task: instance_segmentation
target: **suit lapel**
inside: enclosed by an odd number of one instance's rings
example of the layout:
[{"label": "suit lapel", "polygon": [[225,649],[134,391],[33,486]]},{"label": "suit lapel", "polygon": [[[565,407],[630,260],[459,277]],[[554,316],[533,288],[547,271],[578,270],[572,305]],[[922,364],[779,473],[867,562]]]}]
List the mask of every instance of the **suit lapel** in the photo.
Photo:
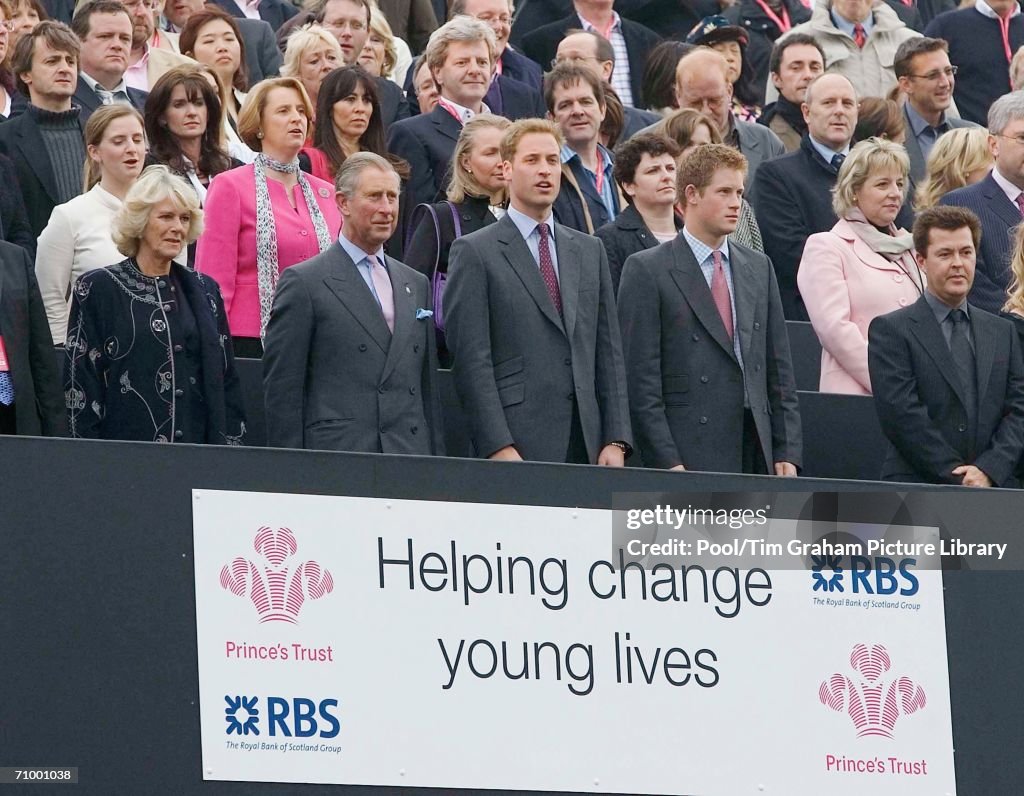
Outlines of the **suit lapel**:
[{"label": "suit lapel", "polygon": [[675,240],[668,244],[673,255],[674,263],[670,273],[688,303],[700,322],[715,341],[735,360],[735,354],[732,343],[728,337],[723,323],[714,304],[707,282],[688,244],[682,236],[678,236]]},{"label": "suit lapel", "polygon": [[51,161],[46,150],[37,126],[33,120],[30,125],[22,126],[19,132],[19,146],[25,159],[36,175],[49,197],[55,204],[59,204],[59,197],[56,180]]},{"label": "suit lapel", "polygon": [[984,194],[988,200],[990,209],[997,215],[1011,228],[1021,225],[1022,217],[1019,208],[1010,201],[1000,186],[995,181],[990,173],[984,181]]},{"label": "suit lapel", "polygon": [[564,333],[564,326],[555,309],[531,252],[513,221],[506,215],[497,223],[501,226],[499,241],[502,245],[502,253],[540,310],[558,329]]},{"label": "suit lapel", "polygon": [[381,379],[382,383],[389,377],[406,348],[413,331],[413,326],[422,322],[415,319],[414,297],[412,291],[412,287],[406,274],[401,273],[394,259],[384,256],[388,266],[388,272],[392,285],[395,318],[394,327]]},{"label": "suit lapel", "polygon": [[926,166],[922,151],[915,135],[909,115],[904,105],[904,119],[906,134],[906,140],[904,145],[909,157],[910,163],[910,171],[911,175],[924,175],[926,171]]},{"label": "suit lapel", "polygon": [[457,142],[461,134],[462,126],[458,120],[440,105],[437,105],[433,110],[431,116],[436,130],[441,134]]},{"label": "suit lapel", "polygon": [[734,334],[739,334],[741,351],[745,362],[752,362],[750,350],[757,299],[755,292],[756,278],[745,256],[733,245],[729,249],[733,288],[735,292],[736,317],[734,321]]},{"label": "suit lapel", "polygon": [[938,370],[957,395],[962,404],[965,403],[964,388],[941,329],[927,300],[922,296],[913,306],[911,331],[935,363]]},{"label": "suit lapel", "polygon": [[[349,256],[336,242],[329,251],[332,253],[332,266],[329,274],[324,281],[327,286],[362,326],[382,351],[388,352],[391,341],[391,335],[385,322],[379,305]],[[397,296],[396,298],[396,320],[397,318]]]},{"label": "suit lapel", "polygon": [[988,317],[972,307],[970,314],[976,360],[978,396],[978,403],[979,407],[983,406],[986,398],[986,389],[993,366],[996,343],[994,333]]},{"label": "suit lapel", "polygon": [[98,96],[82,78],[80,74],[74,98],[83,110],[90,114],[99,108],[102,103]]},{"label": "suit lapel", "polygon": [[578,245],[568,228],[556,224],[555,240],[558,266],[558,277],[566,336],[572,341],[577,315],[580,280],[580,262]]}]

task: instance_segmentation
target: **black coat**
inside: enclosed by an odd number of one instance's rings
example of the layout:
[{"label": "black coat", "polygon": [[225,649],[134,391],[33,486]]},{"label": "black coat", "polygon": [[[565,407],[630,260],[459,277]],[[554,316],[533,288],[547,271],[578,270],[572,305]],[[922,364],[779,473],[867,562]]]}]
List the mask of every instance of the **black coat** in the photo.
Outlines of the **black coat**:
[{"label": "black coat", "polygon": [[[643,24],[663,37],[685,40],[686,36],[703,17],[721,13],[719,4],[714,0],[617,0],[613,7],[622,17]],[[517,16],[510,39],[514,45],[520,46],[524,37],[537,28],[560,19],[573,12],[572,0],[521,0],[516,4]],[[544,64],[545,71],[550,64]]]},{"label": "black coat", "polygon": [[546,108],[540,91],[503,74],[493,81],[484,100],[490,111],[514,121],[525,118],[545,118]]},{"label": "black coat", "polygon": [[[661,40],[658,34],[643,25],[624,18],[622,18],[622,30],[628,57],[634,106],[642,107],[641,100],[643,93],[642,80],[648,54]],[[580,27],[580,19],[574,14],[550,24],[544,25],[525,36],[522,45],[523,53],[546,70],[556,55],[558,45],[568,30]]]},{"label": "black coat", "polygon": [[377,77],[374,82],[381,109],[381,117],[386,134],[391,124],[397,121],[408,118],[411,114],[409,104],[404,93],[401,88],[387,78]]},{"label": "black coat", "polygon": [[499,59],[502,66],[502,75],[526,84],[540,93],[543,89],[543,73],[541,67],[529,58],[507,47]]},{"label": "black coat", "polygon": [[[13,161],[33,236],[38,237],[47,224],[58,199],[56,178],[49,155],[33,114],[29,112],[0,124],[0,154],[6,155]],[[84,124],[79,118],[79,123],[84,133]]]},{"label": "black coat", "polygon": [[[617,295],[623,267],[627,258],[634,253],[659,245],[659,241],[650,231],[634,204],[628,204],[614,220],[597,229],[594,233],[605,245],[613,287]],[[676,216],[676,227],[682,227]]]},{"label": "black coat", "polygon": [[[749,64],[751,73],[754,77],[754,85],[763,104],[769,72],[770,57],[775,42],[783,33],[777,24],[769,18],[755,0],[742,0],[721,13],[732,24],[744,28],[748,34],[749,42],[743,54],[743,61],[745,68]],[[792,27],[810,20],[811,12],[800,0],[783,0]]]},{"label": "black coat", "polygon": [[45,309],[42,302],[31,258],[24,249],[11,243],[0,241],[0,332],[9,362],[9,372],[15,393],[16,431],[20,435],[67,436],[67,420],[59,374]]},{"label": "black coat", "polygon": [[[750,199],[761,231],[765,252],[772,261],[777,277],[786,320],[809,320],[797,286],[797,273],[807,238],[813,234],[830,230],[838,220],[832,208],[832,192],[838,173],[817,151],[805,134],[798,150],[762,163],[755,174]],[[912,228],[913,214],[906,203],[895,222],[898,227]]]},{"label": "black coat", "polygon": [[[80,121],[84,127],[93,112],[103,105],[101,99],[79,74],[76,90],[72,102],[81,108]],[[133,107],[143,114],[148,92],[133,88],[128,86],[126,89],[128,97]]]},{"label": "black coat", "polygon": [[[236,372],[229,328],[219,288],[213,279],[172,262],[171,268],[184,296],[171,293],[172,279],[147,277],[129,260],[90,272],[78,279],[72,291],[65,377],[65,392],[72,437],[171,442],[177,440],[215,444],[241,444],[245,431],[245,417],[239,377]],[[183,317],[183,312],[172,304],[175,300],[189,305],[198,331],[198,375],[201,379],[204,439],[185,439],[176,417],[181,406],[191,398],[190,385],[199,385],[184,376],[196,364],[179,343],[171,326]]]},{"label": "black coat", "polygon": [[[276,31],[286,21],[298,13],[296,6],[285,0],[261,0],[259,7],[260,18],[265,21]],[[239,6],[232,0],[212,0],[219,6],[228,13],[236,18],[246,18]]]},{"label": "black coat", "polygon": [[924,296],[912,305],[874,319],[869,328],[868,361],[876,409],[890,448],[880,475],[885,480],[953,484],[963,483],[951,470],[963,464],[975,464],[998,486],[1016,486],[1015,474],[1024,444],[1024,366],[1018,334],[1012,323],[970,305],[968,309],[978,376],[978,399],[975,439],[969,438],[963,385],[940,326]]},{"label": "black coat", "polygon": [[15,166],[9,157],[0,155],[0,238],[24,248],[33,262],[35,258],[37,239],[30,226],[26,209],[19,188]]},{"label": "black coat", "polygon": [[409,163],[411,174],[406,192],[408,201],[414,206],[421,203],[431,203],[446,191],[449,178],[448,169],[462,126],[448,111],[438,105],[429,114],[416,116],[396,122],[388,129],[387,150]]}]

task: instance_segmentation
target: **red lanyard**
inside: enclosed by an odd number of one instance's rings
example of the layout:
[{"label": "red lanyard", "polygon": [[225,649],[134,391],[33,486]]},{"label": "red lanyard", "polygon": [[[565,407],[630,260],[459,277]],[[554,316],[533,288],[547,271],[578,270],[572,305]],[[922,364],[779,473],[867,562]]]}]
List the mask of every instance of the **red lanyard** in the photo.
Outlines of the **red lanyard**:
[{"label": "red lanyard", "polygon": [[774,13],[764,0],[754,0],[757,4],[764,12],[778,27],[781,33],[789,32],[791,25],[791,21],[787,10],[783,4],[781,11],[782,15],[781,19]]},{"label": "red lanyard", "polygon": [[438,104],[448,112],[459,122],[460,126],[463,125],[463,120],[458,110],[451,105],[445,100],[439,97],[438,100]]},{"label": "red lanyard", "polygon": [[997,19],[999,23],[1006,57],[1008,63],[1012,63],[1012,52],[1009,40],[1009,28],[1012,15],[1008,13],[1005,17],[997,15]]},{"label": "red lanyard", "polygon": [[595,175],[595,184],[598,195],[602,195],[604,180],[604,158],[600,148],[597,148],[597,171]]}]

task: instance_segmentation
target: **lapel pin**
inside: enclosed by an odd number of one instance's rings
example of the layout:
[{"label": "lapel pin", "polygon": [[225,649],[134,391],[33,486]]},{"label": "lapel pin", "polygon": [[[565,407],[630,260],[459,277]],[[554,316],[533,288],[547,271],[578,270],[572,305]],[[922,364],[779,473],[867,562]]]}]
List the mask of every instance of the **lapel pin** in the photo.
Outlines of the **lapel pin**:
[{"label": "lapel pin", "polygon": [[318,188],[319,194],[322,198],[327,198],[331,195],[328,189],[324,187]]},{"label": "lapel pin", "polygon": [[405,290],[407,294],[411,295],[411,290],[409,286],[407,285],[405,285]]}]

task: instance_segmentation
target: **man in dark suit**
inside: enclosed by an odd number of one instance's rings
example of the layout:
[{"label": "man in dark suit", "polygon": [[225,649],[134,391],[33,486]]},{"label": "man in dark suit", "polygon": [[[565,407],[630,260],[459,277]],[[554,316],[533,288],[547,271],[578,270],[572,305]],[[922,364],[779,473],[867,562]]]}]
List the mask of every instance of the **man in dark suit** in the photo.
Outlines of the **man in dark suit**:
[{"label": "man in dark suit", "polygon": [[924,211],[913,226],[917,261],[927,276],[926,293],[913,305],[874,319],[869,327],[868,356],[871,381],[878,417],[891,446],[880,473],[884,480],[981,486],[1017,486],[1016,471],[1024,446],[1024,372],[1019,339],[1013,324],[967,301],[975,271],[975,255],[982,230],[976,215],[960,207],[937,207]]},{"label": "man in dark suit", "polygon": [[[247,72],[250,86],[266,78],[278,75],[282,64],[282,55],[277,46],[273,28],[261,19],[235,18],[245,47]],[[205,0],[176,0],[176,2],[167,2],[164,11],[170,32],[179,33],[190,16],[205,7]]]},{"label": "man in dark suit", "polygon": [[727,79],[728,63],[722,54],[707,47],[701,47],[681,57],[676,67],[676,97],[679,108],[690,108],[706,114],[714,120],[724,143],[740,151],[748,161],[747,188],[751,186],[761,164],[785,153],[784,145],[773,132],[764,126],[736,119],[732,111],[732,86]]},{"label": "man in dark suit", "polygon": [[983,233],[977,255],[977,267],[970,299],[972,304],[992,313],[998,312],[1005,302],[1010,276],[1010,261],[1013,243],[1013,230],[1022,223],[1024,212],[1024,106],[1024,94],[1016,92],[999,98],[990,108],[988,119],[989,141],[996,162],[989,175],[978,183],[950,192],[940,199],[940,204],[968,208],[980,218]]},{"label": "man in dark suit", "polygon": [[[298,9],[292,3],[285,0],[260,0],[257,7],[259,18],[268,23],[274,31],[278,30],[285,22],[298,13]],[[242,7],[250,5],[244,0],[212,0],[228,13],[237,18],[251,18]]]},{"label": "man in dark suit", "polygon": [[575,62],[558,63],[546,77],[545,94],[549,116],[558,124],[565,142],[562,151],[562,178],[560,190],[553,207],[555,217],[559,224],[590,234],[616,217],[626,202],[613,175],[614,156],[599,141],[600,128],[607,111],[603,81],[589,69]]},{"label": "man in dark suit", "polygon": [[80,119],[84,126],[93,112],[104,104],[120,103],[130,105],[142,112],[148,93],[125,85],[124,78],[132,43],[133,24],[130,16],[119,0],[91,0],[79,8],[71,27],[82,43],[77,87],[73,96],[73,103],[81,108]]},{"label": "man in dark suit", "polygon": [[454,356],[454,377],[478,456],[509,461],[532,460],[621,466],[632,445],[620,335],[606,256],[600,241],[555,223],[551,209],[559,187],[561,134],[552,122],[532,118],[513,123],[502,139],[501,150],[510,196],[509,213],[498,222],[452,243],[445,301],[447,343]]},{"label": "man in dark suit", "polygon": [[396,122],[388,129],[387,150],[410,163],[411,176],[406,186],[406,199],[413,205],[433,202],[436,196],[444,193],[448,183],[450,161],[463,124],[475,115],[487,109],[484,99],[489,87],[493,64],[494,34],[485,23],[465,16],[459,16],[446,23],[431,36],[425,57],[440,91],[438,104],[431,113]]},{"label": "man in dark suit", "polygon": [[[797,150],[762,165],[754,181],[749,199],[755,211],[767,254],[771,260],[777,276],[786,318],[790,320],[809,320],[797,286],[797,273],[806,240],[812,234],[829,230],[838,222],[832,207],[831,195],[841,163],[847,156],[857,119],[857,98],[851,82],[840,74],[826,73],[816,78],[808,85],[802,107],[808,130]],[[906,203],[896,221],[897,226],[910,227],[913,216]]]},{"label": "man in dark suit", "polygon": [[971,122],[946,116],[946,112],[952,103],[956,69],[951,65],[948,54],[948,43],[943,40],[917,36],[901,44],[897,51],[893,68],[904,98],[903,111],[906,133],[905,145],[910,161],[910,195],[914,194],[916,185],[926,176],[926,162],[932,148],[940,136],[952,129],[978,126]]},{"label": "man in dark suit", "polygon": [[78,195],[82,188],[82,168],[85,158],[83,131],[78,109],[72,105],[78,74],[79,41],[64,23],[44,21],[19,40],[12,58],[12,66],[20,91],[29,95],[29,104],[25,113],[0,125],[0,153],[8,156],[15,164],[18,182],[33,233],[37,238],[48,222],[54,207]]},{"label": "man in dark suit", "polygon": [[430,36],[437,27],[441,18],[437,17],[430,0],[379,0],[378,5],[388,22],[394,36],[406,42],[413,54],[420,53],[425,47]]},{"label": "man in dark suit", "polygon": [[[574,62],[593,71],[599,80],[609,86],[615,63],[615,53],[609,41],[593,31],[570,30],[559,44],[556,53],[556,63]],[[661,117],[655,113],[623,105],[623,127],[619,140],[624,142],[642,130],[661,121]]]},{"label": "man in dark suit", "polygon": [[594,30],[610,41],[616,53],[615,69],[610,82],[624,105],[642,107],[642,80],[648,53],[662,40],[656,33],[642,25],[620,17],[612,8],[613,0],[574,0],[572,14],[558,21],[541,27],[526,35],[523,40],[523,53],[545,69],[556,56],[558,45],[569,29]]},{"label": "man in dark suit", "polygon": [[37,283],[31,258],[23,248],[0,240],[0,434],[64,436],[68,433],[63,391],[45,311]]},{"label": "man in dark suit", "polygon": [[[721,7],[717,0],[617,0],[614,7],[624,18],[643,25],[666,39],[683,40],[691,29],[704,17],[721,12]],[[573,11],[572,0],[519,0],[516,4],[516,16],[510,41],[519,46],[526,34],[544,25],[557,21]]]},{"label": "man in dark suit", "polygon": [[264,381],[268,441],[271,446],[424,455],[443,454],[443,437],[436,381],[435,329],[431,319],[429,286],[426,277],[383,253],[383,244],[393,234],[398,218],[399,177],[384,158],[365,151],[348,158],[336,176],[338,206],[345,221],[339,241],[320,255],[282,272],[265,338]]},{"label": "man in dark suit", "polygon": [[512,0],[452,0],[449,13],[449,19],[462,13],[476,18],[491,26],[496,38],[496,74],[524,83],[534,89],[539,96],[543,91],[541,66],[530,59],[511,49],[508,45],[513,9]]},{"label": "man in dark suit", "polygon": [[688,156],[681,165],[677,182],[685,210],[685,227],[672,242],[632,255],[625,264],[618,297],[633,424],[644,465],[664,469],[756,473],[795,476],[801,464],[802,440],[795,381],[775,274],[767,257],[726,239],[738,222],[746,162],[738,152],[724,145],[707,145]]}]

